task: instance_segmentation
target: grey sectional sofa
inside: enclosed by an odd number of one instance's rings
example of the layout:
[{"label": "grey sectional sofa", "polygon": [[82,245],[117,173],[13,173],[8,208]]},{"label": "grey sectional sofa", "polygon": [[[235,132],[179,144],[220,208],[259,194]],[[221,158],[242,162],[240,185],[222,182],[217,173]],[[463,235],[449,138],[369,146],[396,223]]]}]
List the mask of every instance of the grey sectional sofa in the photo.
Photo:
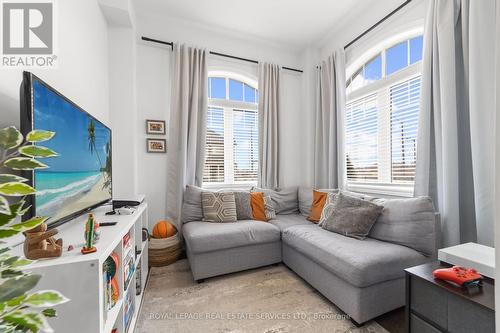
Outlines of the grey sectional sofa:
[{"label": "grey sectional sofa", "polygon": [[346,313],[357,323],[363,323],[375,317],[404,305],[405,300],[404,283],[404,269],[430,261],[436,256],[439,236],[439,221],[436,216],[432,202],[429,198],[401,199],[396,200],[368,198],[384,206],[384,211],[365,240],[358,240],[330,232],[306,220],[312,201],[312,188],[287,189],[282,192],[269,191],[278,214],[277,218],[266,223],[252,220],[232,223],[216,223],[202,222],[201,189],[189,186],[185,192],[182,218],[184,223],[183,232],[188,258],[194,279],[198,281],[215,276],[282,262],[305,280]]}]

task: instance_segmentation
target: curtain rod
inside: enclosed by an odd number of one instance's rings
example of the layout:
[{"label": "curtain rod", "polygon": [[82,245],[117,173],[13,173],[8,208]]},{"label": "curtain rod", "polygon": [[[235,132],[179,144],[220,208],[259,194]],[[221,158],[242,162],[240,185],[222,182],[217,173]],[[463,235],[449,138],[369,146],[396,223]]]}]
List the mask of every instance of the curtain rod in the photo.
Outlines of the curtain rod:
[{"label": "curtain rod", "polygon": [[[253,63],[258,65],[259,61],[246,58],[239,57],[221,53],[210,51],[209,53],[213,55],[229,58],[243,61]],[[161,44],[170,46],[173,51],[173,42],[168,42],[150,38],[142,36],[141,38],[144,42],[145,41]],[[282,66],[283,69],[300,73],[304,72],[301,70],[288,67]]]},{"label": "curtain rod", "polygon": [[350,46],[366,35],[371,31],[381,24],[407,5],[413,0],[407,0],[395,9],[369,28],[359,35],[354,39],[350,42],[344,46],[344,50],[345,50]]}]

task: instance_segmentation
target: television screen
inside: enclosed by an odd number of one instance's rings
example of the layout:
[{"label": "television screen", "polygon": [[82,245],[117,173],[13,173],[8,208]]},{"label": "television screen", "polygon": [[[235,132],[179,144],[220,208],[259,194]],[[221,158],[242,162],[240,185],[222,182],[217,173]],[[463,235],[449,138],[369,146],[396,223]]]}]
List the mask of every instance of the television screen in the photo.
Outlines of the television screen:
[{"label": "television screen", "polygon": [[35,170],[33,174],[33,184],[37,191],[33,203],[34,210],[33,215],[50,217],[48,222],[52,223],[73,217],[86,210],[95,207],[112,199],[111,130],[31,74],[31,109],[32,129],[48,130],[57,133],[51,140],[38,143],[57,152],[60,156],[43,159],[43,162],[48,165],[47,169]]}]

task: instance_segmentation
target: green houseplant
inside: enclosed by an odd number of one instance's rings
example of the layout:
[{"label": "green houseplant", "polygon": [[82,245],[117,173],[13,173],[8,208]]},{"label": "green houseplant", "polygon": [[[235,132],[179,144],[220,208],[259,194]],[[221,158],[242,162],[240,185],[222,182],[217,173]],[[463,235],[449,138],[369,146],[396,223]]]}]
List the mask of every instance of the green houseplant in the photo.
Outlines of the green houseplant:
[{"label": "green houseplant", "polygon": [[[47,322],[46,318],[56,316],[56,311],[51,307],[69,301],[57,291],[50,290],[35,292],[30,292],[37,284],[42,277],[24,270],[32,261],[8,253],[10,249],[6,244],[6,240],[21,233],[34,228],[45,222],[48,217],[34,217],[26,221],[19,219],[31,208],[26,206],[26,196],[35,194],[36,190],[25,182],[29,180],[13,173],[0,173],[0,332],[53,332]],[[57,156],[57,153],[50,149],[36,144],[49,140],[54,136],[54,132],[36,130],[27,134],[25,138],[14,126],[0,129],[0,168],[6,168],[16,171],[26,171],[47,168],[46,164],[42,163],[38,159]]]}]

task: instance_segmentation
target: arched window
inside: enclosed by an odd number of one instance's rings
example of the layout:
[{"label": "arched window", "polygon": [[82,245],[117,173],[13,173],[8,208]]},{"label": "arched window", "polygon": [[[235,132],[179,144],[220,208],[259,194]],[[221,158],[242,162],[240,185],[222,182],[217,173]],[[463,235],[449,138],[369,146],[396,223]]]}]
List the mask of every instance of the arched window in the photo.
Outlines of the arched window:
[{"label": "arched window", "polygon": [[347,98],[345,124],[345,143],[347,180],[349,189],[392,194],[411,195],[413,186],[416,162],[416,147],[418,120],[420,105],[420,84],[423,36],[416,34],[363,55],[362,59],[369,59],[348,74],[346,85],[347,89]]},{"label": "arched window", "polygon": [[205,186],[216,185],[255,185],[257,181],[258,159],[258,92],[254,81],[235,75],[217,75],[216,73],[209,76],[208,83],[208,93],[209,103],[207,125],[206,150],[206,157],[203,181]]}]

